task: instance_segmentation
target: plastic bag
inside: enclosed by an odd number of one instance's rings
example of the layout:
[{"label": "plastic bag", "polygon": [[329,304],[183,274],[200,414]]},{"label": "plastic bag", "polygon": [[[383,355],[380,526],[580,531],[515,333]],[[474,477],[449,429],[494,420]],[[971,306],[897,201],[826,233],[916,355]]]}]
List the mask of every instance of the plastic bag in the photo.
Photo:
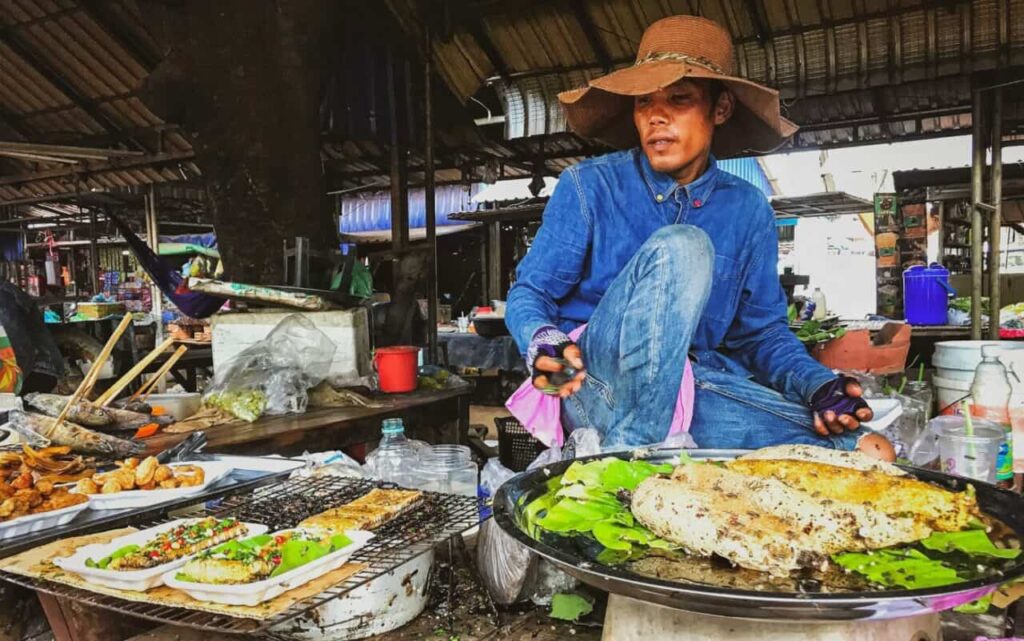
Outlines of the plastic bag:
[{"label": "plastic bag", "polygon": [[290,478],[315,478],[328,477],[365,478],[366,475],[359,463],[339,450],[314,453],[304,452],[300,458],[306,462],[304,466],[291,473]]},{"label": "plastic bag", "polygon": [[[495,602],[502,605],[514,604],[522,594],[524,585],[534,583],[538,558],[527,548],[500,529],[492,518],[482,523],[477,541],[477,561],[483,584]],[[516,474],[504,466],[496,458],[491,458],[485,465],[481,473],[481,485],[491,497],[503,483]]]},{"label": "plastic bag", "polygon": [[238,354],[219,370],[204,396],[204,404],[223,409],[240,419],[252,422],[264,414],[273,415],[305,412],[308,402],[307,390],[322,381],[328,374],[336,349],[335,344],[308,319],[298,314],[293,314],[286,317],[263,339]]}]

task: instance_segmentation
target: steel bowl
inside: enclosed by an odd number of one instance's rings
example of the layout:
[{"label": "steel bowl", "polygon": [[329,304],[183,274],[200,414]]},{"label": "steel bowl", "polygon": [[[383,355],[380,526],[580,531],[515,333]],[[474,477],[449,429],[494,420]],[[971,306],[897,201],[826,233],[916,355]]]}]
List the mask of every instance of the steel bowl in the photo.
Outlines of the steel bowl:
[{"label": "steel bowl", "polygon": [[[597,589],[682,610],[712,615],[771,621],[790,620],[829,622],[908,617],[945,610],[985,594],[998,584],[1024,575],[1024,554],[998,578],[982,578],[950,586],[923,589],[849,592],[771,592],[730,588],[691,582],[668,581],[633,572],[627,568],[602,565],[585,559],[575,551],[570,539],[563,545],[556,542],[535,540],[523,529],[522,508],[546,491],[545,483],[553,476],[562,474],[573,461],[563,461],[512,477],[495,494],[493,511],[497,524],[509,535],[584,583]],[[969,483],[975,487],[979,505],[984,512],[1002,521],[1024,541],[1024,497],[988,484],[923,469],[906,467],[906,471],[917,478],[951,490],[963,491]],[[679,450],[647,449],[582,458],[586,461],[611,456],[628,460],[640,458],[656,463],[675,463]],[[695,459],[729,459],[744,453],[736,450],[693,450],[688,452]]]}]

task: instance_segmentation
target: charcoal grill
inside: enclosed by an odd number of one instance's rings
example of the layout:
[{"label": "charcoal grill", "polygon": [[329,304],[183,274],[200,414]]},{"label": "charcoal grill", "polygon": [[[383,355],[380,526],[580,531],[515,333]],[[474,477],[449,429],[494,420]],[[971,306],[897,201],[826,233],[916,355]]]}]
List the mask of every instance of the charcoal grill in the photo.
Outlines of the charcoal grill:
[{"label": "charcoal grill", "polygon": [[[424,492],[425,499],[422,504],[375,531],[376,537],[352,557],[351,562],[365,564],[366,568],[320,594],[297,603],[272,619],[256,620],[124,600],[49,581],[3,573],[4,580],[35,590],[147,620],[220,633],[245,634],[271,639],[288,639],[287,625],[296,618],[373,580],[396,569],[442,542],[479,524],[479,501],[471,497]],[[248,494],[232,496],[192,508],[185,516],[235,517],[241,520],[266,524],[273,530],[293,527],[309,516],[348,503],[375,488],[394,488],[394,485],[359,479],[325,477],[321,478],[298,478],[259,488]],[[161,524],[157,521],[138,525],[139,529]]]},{"label": "charcoal grill", "polygon": [[[562,474],[573,461],[562,461],[512,478],[496,492],[493,509],[496,521],[505,532],[582,582],[612,594],[619,603],[626,601],[634,608],[652,604],[699,615],[777,623],[797,621],[821,623],[825,625],[848,622],[860,625],[865,621],[928,616],[955,605],[958,597],[977,597],[998,583],[1024,575],[1024,555],[998,579],[979,579],[951,586],[927,589],[847,592],[767,592],[715,586],[693,582],[668,581],[633,572],[623,567],[606,566],[583,559],[571,539],[537,541],[523,528],[522,507],[546,491],[545,483],[553,476]],[[1024,540],[1024,497],[988,484],[973,482],[980,507],[1012,528],[1018,537]],[[678,449],[668,450],[647,450],[589,457],[583,461],[609,456],[626,459],[641,458],[657,463],[670,463],[676,460]],[[964,490],[967,482],[961,478],[916,468],[904,468],[917,478],[954,490]],[[695,450],[689,453],[697,459],[728,459],[743,453],[738,451]],[[735,634],[728,634],[721,638],[740,638]]]}]

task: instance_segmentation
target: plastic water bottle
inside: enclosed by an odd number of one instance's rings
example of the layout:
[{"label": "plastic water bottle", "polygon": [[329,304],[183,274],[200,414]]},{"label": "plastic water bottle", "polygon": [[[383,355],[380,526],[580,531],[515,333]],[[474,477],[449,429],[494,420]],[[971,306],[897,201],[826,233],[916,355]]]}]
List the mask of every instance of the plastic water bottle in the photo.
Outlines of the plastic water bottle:
[{"label": "plastic water bottle", "polygon": [[1013,486],[1013,453],[1011,423],[1009,412],[1009,406],[1012,390],[1007,370],[999,358],[999,345],[985,345],[981,347],[982,360],[976,368],[971,390],[973,404],[971,410],[972,416],[991,421],[1001,426],[1006,433],[1006,439],[998,454],[996,476],[997,484],[1006,487]]},{"label": "plastic water bottle", "polygon": [[382,421],[382,437],[376,449],[366,456],[366,463],[367,471],[374,477],[383,481],[409,487],[414,485],[410,476],[419,459],[417,448],[414,443],[405,436],[403,420],[399,418],[393,418]]},{"label": "plastic water bottle", "polygon": [[820,321],[825,319],[827,315],[827,305],[825,295],[819,288],[815,288],[812,297],[815,306],[813,312],[812,319]]}]

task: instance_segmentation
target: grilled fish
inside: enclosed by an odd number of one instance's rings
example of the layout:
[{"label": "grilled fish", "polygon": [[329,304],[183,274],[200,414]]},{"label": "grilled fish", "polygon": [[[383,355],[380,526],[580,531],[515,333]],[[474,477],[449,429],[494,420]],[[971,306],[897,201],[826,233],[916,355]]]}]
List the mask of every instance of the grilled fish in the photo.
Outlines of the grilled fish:
[{"label": "grilled fish", "polygon": [[795,489],[803,491],[816,498],[834,500],[857,504],[894,516],[906,516],[923,525],[938,531],[953,532],[965,529],[980,513],[973,493],[953,492],[919,480],[813,462],[789,460],[757,460],[741,459],[726,463],[727,468],[742,474],[776,479]]},{"label": "grilled fish", "polygon": [[907,476],[906,472],[894,465],[880,460],[857,451],[845,451],[810,445],[784,445],[762,448],[740,457],[739,460],[789,460],[813,462],[865,471],[873,471],[892,476]]},{"label": "grilled fish", "polygon": [[182,568],[181,574],[188,577],[189,581],[200,583],[217,584],[243,584],[259,581],[269,576],[277,566],[272,561],[260,558],[255,558],[245,561],[215,558],[198,558],[190,561]]},{"label": "grilled fish", "polygon": [[[70,422],[89,427],[103,427],[113,422],[112,416],[104,409],[97,407],[86,401],[78,401],[69,411],[66,418]],[[56,394],[32,393],[24,397],[25,402],[32,408],[50,417],[58,417],[69,402],[70,397]]]},{"label": "grilled fish", "polygon": [[126,458],[139,453],[145,448],[144,444],[118,438],[90,430],[70,422],[62,421],[58,426],[54,418],[15,409],[8,414],[9,427],[28,440],[32,445],[47,441],[55,445],[68,446],[76,453],[89,454],[114,458]]},{"label": "grilled fish", "polygon": [[206,550],[237,537],[243,536],[248,532],[247,527],[234,519],[219,520],[211,516],[193,523],[182,525],[174,529],[159,534],[137,551],[113,560],[109,563],[108,569],[126,571],[150,568],[165,564],[180,558]]},{"label": "grilled fish", "polygon": [[927,536],[931,530],[907,518],[894,518],[864,506],[817,498],[773,479],[748,476],[711,464],[691,464],[678,467],[670,479],[652,477],[644,481],[632,496],[632,512],[639,521],[661,537],[679,545],[692,554],[704,556],[718,555],[741,567],[785,577],[791,570],[823,567],[830,554],[847,551],[861,551],[912,542]]}]

